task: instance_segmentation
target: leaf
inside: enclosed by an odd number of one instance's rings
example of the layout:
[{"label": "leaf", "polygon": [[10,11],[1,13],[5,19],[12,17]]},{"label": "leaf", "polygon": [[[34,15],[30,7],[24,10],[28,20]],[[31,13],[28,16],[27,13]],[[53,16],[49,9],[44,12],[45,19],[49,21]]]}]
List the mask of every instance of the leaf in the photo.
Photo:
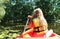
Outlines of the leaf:
[{"label": "leaf", "polygon": [[5,13],[5,12],[4,8],[0,7],[0,19],[2,19],[4,17]]}]

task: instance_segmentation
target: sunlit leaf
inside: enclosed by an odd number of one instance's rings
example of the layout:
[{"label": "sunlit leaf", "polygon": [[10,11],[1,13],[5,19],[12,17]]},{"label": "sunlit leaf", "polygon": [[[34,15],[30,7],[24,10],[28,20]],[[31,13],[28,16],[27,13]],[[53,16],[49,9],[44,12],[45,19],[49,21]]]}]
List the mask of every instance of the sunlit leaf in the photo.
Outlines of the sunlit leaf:
[{"label": "sunlit leaf", "polygon": [[0,4],[4,3],[4,0],[0,0]]},{"label": "sunlit leaf", "polygon": [[5,12],[4,8],[0,7],[0,19],[2,19],[4,17],[5,13]]}]

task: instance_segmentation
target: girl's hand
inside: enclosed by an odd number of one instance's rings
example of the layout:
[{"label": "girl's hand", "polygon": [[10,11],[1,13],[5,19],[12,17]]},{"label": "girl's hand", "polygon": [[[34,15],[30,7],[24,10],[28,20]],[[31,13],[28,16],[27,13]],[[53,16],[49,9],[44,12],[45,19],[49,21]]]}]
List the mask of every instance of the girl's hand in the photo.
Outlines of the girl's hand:
[{"label": "girl's hand", "polygon": [[27,15],[29,16],[27,17],[31,19],[33,17],[31,15]]}]

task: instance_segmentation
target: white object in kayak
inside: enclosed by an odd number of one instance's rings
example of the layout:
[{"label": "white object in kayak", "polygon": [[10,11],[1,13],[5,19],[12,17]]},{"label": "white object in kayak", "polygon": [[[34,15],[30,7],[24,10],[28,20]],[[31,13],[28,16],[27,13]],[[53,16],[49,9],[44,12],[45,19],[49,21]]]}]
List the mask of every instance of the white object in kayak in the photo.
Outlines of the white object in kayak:
[{"label": "white object in kayak", "polygon": [[52,36],[51,35],[53,32],[53,30],[51,29],[47,32],[46,33],[46,37]]}]

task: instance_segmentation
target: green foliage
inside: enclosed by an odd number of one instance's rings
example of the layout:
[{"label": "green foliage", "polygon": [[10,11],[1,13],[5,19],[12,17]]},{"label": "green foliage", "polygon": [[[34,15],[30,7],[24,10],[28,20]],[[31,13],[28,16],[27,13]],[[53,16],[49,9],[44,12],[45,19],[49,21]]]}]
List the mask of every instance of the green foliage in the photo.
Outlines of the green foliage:
[{"label": "green foliage", "polygon": [[8,0],[4,1],[6,0],[0,0],[0,23],[2,18],[3,20],[3,18],[5,14],[5,9],[7,7],[3,4],[8,2]]},{"label": "green foliage", "polygon": [[[27,19],[27,17],[29,14],[30,16],[33,10],[32,4],[30,3],[29,3],[25,5],[23,1],[19,0],[15,0],[17,1],[13,3],[12,0],[9,1],[11,2],[7,3],[9,4],[5,3],[6,9],[5,8],[6,13],[2,21],[2,23],[6,22],[9,23],[9,22],[14,23],[18,23],[25,24],[25,23]],[[14,5],[12,4],[17,3]],[[14,22],[12,22],[12,21],[13,21]]]},{"label": "green foliage", "polygon": [[57,14],[60,14],[60,10],[59,12],[60,8],[60,4],[59,6],[60,2],[59,0],[41,0],[36,2],[36,6],[41,8],[45,16],[45,17],[49,23],[50,22],[55,21],[59,16],[60,18],[60,15]]},{"label": "green foliage", "polygon": [[[5,27],[6,26],[0,26],[0,39],[11,39],[15,38],[18,34],[21,34],[22,30],[23,29],[18,29],[17,27],[18,26],[20,28],[21,28],[21,27],[17,25],[17,26],[16,26],[11,26],[13,27],[9,26]],[[23,26],[22,25],[22,27],[23,27]]]},{"label": "green foliage", "polygon": [[[18,30],[14,30],[10,31],[11,30],[6,30],[1,32],[0,31],[1,35],[0,33],[0,38],[7,38],[5,39],[12,38],[12,39],[15,38],[19,33],[18,34],[19,31]],[[14,31],[14,32],[13,33],[13,31]]]},{"label": "green foliage", "polygon": [[32,14],[34,7],[34,5],[36,9],[37,7],[41,8],[44,14],[44,15],[48,22],[52,22],[57,20],[58,18],[59,20],[60,14],[59,16],[60,12],[59,9],[60,11],[60,1],[58,0],[35,0],[32,2],[33,1],[26,3],[22,0],[8,0],[10,1],[6,3],[6,1],[4,2],[5,8],[6,6],[5,12],[6,12],[5,16],[2,15],[2,17],[4,17],[1,21],[3,22],[1,23],[10,23],[15,24],[13,23],[18,24],[25,24],[27,19],[27,16]]},{"label": "green foliage", "polygon": [[0,0],[0,4],[5,2],[4,1],[4,0]]},{"label": "green foliage", "polygon": [[5,13],[5,12],[4,8],[0,7],[0,19],[2,19],[4,17]]}]

